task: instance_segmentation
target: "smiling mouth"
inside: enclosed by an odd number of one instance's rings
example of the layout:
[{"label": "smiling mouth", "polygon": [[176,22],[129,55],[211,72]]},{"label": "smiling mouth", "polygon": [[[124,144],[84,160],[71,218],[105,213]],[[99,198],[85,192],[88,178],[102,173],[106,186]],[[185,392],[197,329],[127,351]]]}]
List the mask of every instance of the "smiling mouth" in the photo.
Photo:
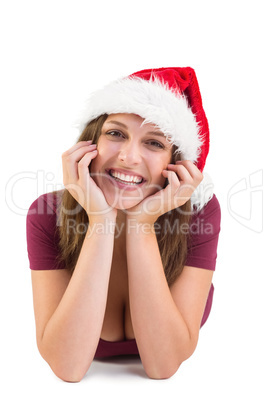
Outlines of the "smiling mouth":
[{"label": "smiling mouth", "polygon": [[145,181],[143,178],[144,177],[133,175],[126,175],[120,172],[110,169],[109,171],[108,169],[108,174],[114,179],[118,182],[126,185],[135,186],[139,185]]}]

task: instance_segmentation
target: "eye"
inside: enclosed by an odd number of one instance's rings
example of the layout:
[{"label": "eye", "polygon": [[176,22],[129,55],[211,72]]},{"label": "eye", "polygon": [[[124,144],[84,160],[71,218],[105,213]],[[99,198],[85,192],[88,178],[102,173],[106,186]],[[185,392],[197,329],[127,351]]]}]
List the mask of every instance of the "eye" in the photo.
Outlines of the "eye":
[{"label": "eye", "polygon": [[150,146],[161,149],[164,149],[164,145],[161,143],[157,141],[153,140],[147,142]]},{"label": "eye", "polygon": [[109,131],[105,134],[110,136],[112,137],[116,137],[114,138],[119,137],[123,137],[123,135],[120,131],[116,130],[113,130]]}]

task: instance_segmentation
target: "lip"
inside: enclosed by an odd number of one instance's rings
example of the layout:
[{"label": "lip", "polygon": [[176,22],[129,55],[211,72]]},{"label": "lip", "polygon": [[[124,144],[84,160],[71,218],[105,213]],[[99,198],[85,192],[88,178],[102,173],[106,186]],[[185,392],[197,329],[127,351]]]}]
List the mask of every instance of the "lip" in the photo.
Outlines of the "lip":
[{"label": "lip", "polygon": [[[128,171],[123,169],[114,168],[110,167],[112,168],[105,169],[106,174],[109,175],[109,179],[111,179],[115,186],[116,185],[118,188],[123,189],[129,191],[134,191],[142,186],[143,186],[146,181],[146,179],[140,174],[136,172],[132,171]],[[118,181],[110,175],[110,171],[113,170],[114,170],[120,173],[127,175],[141,177],[143,179],[141,183],[133,185],[123,183],[119,181]]]},{"label": "lip", "polygon": [[143,182],[147,180],[139,173],[132,171],[124,170],[124,169],[109,167],[111,168],[106,169],[106,173],[107,171],[108,175],[110,170],[114,170],[120,173],[127,175],[133,176],[142,177],[143,181]]}]

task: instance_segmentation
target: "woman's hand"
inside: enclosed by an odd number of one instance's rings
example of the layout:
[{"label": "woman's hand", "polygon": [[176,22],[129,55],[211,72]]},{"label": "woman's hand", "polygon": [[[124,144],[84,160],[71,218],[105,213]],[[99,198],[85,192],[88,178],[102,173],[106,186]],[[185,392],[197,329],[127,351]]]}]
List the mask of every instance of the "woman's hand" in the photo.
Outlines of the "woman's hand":
[{"label": "woman's hand", "polygon": [[91,219],[95,217],[99,218],[101,217],[105,218],[107,215],[116,217],[117,210],[108,205],[102,191],[101,190],[90,176],[89,167],[92,160],[96,157],[98,152],[95,144],[92,144],[92,141],[81,141],[62,154],[63,176],[63,182],[65,187],[75,199],[84,209],[87,213],[89,218]]},{"label": "woman's hand", "polygon": [[137,223],[148,223],[153,224],[158,218],[158,217],[171,210],[182,206],[188,201],[196,188],[203,179],[203,175],[193,162],[187,160],[182,161],[178,161],[175,165],[171,164],[168,165],[166,170],[163,170],[162,175],[167,178],[169,183],[165,188],[146,198],[140,203],[134,207],[126,211],[129,218],[135,219]]}]

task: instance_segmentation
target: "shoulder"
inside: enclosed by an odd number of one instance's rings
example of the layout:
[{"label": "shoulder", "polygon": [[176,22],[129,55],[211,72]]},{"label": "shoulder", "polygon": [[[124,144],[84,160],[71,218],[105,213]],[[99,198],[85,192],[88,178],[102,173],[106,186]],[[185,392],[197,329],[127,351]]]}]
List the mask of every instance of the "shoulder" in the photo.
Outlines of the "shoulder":
[{"label": "shoulder", "polygon": [[208,202],[201,210],[197,211],[198,212],[193,211],[192,219],[192,222],[203,220],[201,221],[205,222],[210,222],[217,226],[218,225],[220,225],[221,217],[221,209],[220,204],[215,194],[214,193],[212,197]]},{"label": "shoulder", "polygon": [[58,210],[62,198],[63,190],[59,190],[61,191],[57,191],[43,194],[33,201],[29,208],[27,216],[36,215],[49,215],[56,214]]},{"label": "shoulder", "polygon": [[29,208],[26,221],[26,229],[27,247],[30,264],[30,268],[34,270],[39,270],[56,269],[63,267],[58,264],[59,246],[58,248],[59,240],[59,236],[58,227],[59,223],[57,218],[62,196],[62,191],[44,194],[33,201]]},{"label": "shoulder", "polygon": [[59,207],[61,203],[62,191],[53,192],[44,194],[33,201],[28,210],[26,221],[27,236],[33,236],[38,231],[44,234],[51,234],[55,231],[57,224],[59,213]]},{"label": "shoulder", "polygon": [[199,211],[193,214],[190,220],[188,242],[188,251],[187,260],[185,265],[208,269],[215,270],[216,263],[218,239],[219,238],[221,219],[221,211],[219,202],[216,196],[214,194],[209,202]]},{"label": "shoulder", "polygon": [[203,209],[206,211],[208,211],[212,212],[212,211],[220,213],[220,204],[218,200],[218,199],[214,193],[210,201],[205,205]]}]

